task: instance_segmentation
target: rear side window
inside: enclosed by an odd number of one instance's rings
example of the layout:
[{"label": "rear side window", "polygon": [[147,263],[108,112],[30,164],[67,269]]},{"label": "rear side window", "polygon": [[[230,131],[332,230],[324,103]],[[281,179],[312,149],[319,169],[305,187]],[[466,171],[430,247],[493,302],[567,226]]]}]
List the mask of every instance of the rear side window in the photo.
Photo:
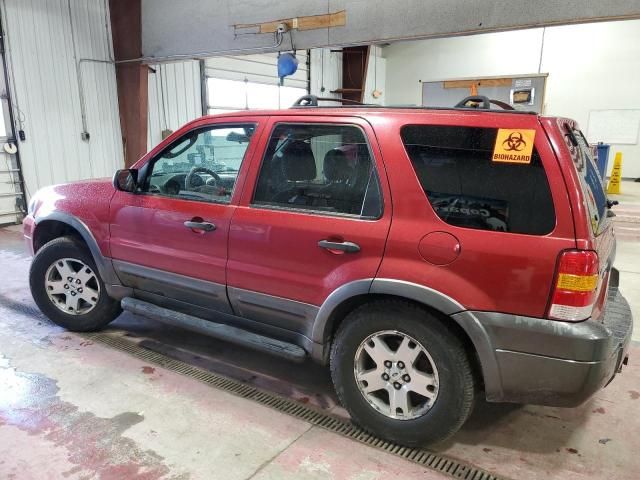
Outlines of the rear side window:
[{"label": "rear side window", "polygon": [[599,235],[603,223],[607,203],[607,199],[603,183],[587,141],[582,132],[576,129],[569,129],[568,134],[569,148],[577,171],[587,208],[589,213],[591,226],[594,234]]},{"label": "rear side window", "polygon": [[529,163],[506,163],[491,160],[499,129],[453,126],[412,125],[401,128],[401,137],[418,179],[437,215],[446,222],[455,226],[485,230],[537,235],[543,235],[552,231],[555,225],[555,214],[550,189],[540,157],[534,147]]}]

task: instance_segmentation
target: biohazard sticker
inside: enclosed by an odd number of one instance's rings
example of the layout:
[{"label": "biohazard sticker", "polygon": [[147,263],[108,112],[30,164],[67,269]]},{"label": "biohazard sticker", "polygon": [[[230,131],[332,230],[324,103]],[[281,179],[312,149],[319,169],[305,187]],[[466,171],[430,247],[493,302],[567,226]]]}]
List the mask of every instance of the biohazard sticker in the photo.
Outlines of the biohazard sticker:
[{"label": "biohazard sticker", "polygon": [[533,149],[535,136],[535,130],[531,129],[499,129],[496,140],[492,157],[492,161],[497,162],[523,164],[527,164],[531,163]]}]

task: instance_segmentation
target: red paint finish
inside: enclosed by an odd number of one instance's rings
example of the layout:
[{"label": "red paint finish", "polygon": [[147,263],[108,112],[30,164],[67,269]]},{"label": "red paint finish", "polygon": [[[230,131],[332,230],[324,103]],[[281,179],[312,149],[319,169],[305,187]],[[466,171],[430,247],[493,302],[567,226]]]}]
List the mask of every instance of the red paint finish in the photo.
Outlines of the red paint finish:
[{"label": "red paint finish", "polygon": [[[242,122],[253,121],[258,127],[248,148],[238,176],[230,204],[218,204],[142,194],[135,194],[117,191],[111,203],[110,214],[110,241],[112,258],[220,284],[224,284],[226,280],[227,247],[230,222],[238,200],[251,157],[260,134],[260,117],[242,116]],[[227,118],[222,121],[201,120],[192,123],[174,133],[136,164],[138,169],[157,156],[169,143],[190,131],[205,125],[230,122]],[[192,221],[196,217],[214,224],[217,229],[207,232],[190,230],[184,226],[184,221]]]},{"label": "red paint finish", "polygon": [[454,236],[446,232],[431,232],[423,237],[420,241],[418,247],[420,254],[424,260],[434,265],[447,265],[453,262],[459,256],[461,249],[459,240]]},{"label": "red paint finish", "polygon": [[[35,198],[34,214],[38,216],[44,216],[52,212],[59,211],[76,217],[86,225],[94,237],[103,255],[109,257],[110,253],[109,242],[109,206],[115,190],[110,179],[90,180],[52,186],[42,189]],[[24,230],[25,236],[32,237],[37,228],[33,221],[34,215],[28,215],[24,222]]]},{"label": "red paint finish", "polygon": [[[391,191],[399,193],[393,195],[394,214],[384,258],[377,276],[383,278],[401,279],[431,287],[453,298],[469,309],[506,312],[537,317],[544,315],[558,254],[563,249],[575,247],[573,224],[565,186],[557,163],[536,116],[509,114],[468,113],[462,114],[449,111],[433,111],[428,114],[412,115],[375,116],[370,118],[379,140],[387,169]],[[400,127],[409,124],[454,125],[475,127],[498,126],[506,128],[536,129],[535,145],[542,159],[549,181],[557,220],[555,229],[547,236],[538,236],[479,230],[449,225],[436,215],[419,183],[400,138]],[[452,263],[444,267],[427,264],[416,247],[424,236],[432,231],[444,231],[456,236],[461,246],[460,256]]]},{"label": "red paint finish", "polygon": [[[365,132],[372,149],[381,181],[385,204],[384,214],[377,220],[367,220],[251,207],[250,204],[262,159],[262,155],[255,155],[240,204],[233,218],[229,239],[229,257],[227,269],[228,285],[277,296],[319,306],[334,290],[351,281],[374,277],[381,260],[391,219],[391,202],[383,164],[373,131],[368,123],[358,118],[348,117],[291,116],[272,118],[263,136],[259,151],[264,151],[271,130],[277,122],[333,123],[358,125]],[[320,240],[355,242],[362,249],[357,253],[332,252],[317,246]]]},{"label": "red paint finish", "polygon": [[[589,226],[577,176],[561,127],[567,120],[519,114],[442,110],[365,109],[361,108],[321,109],[308,108],[295,110],[236,113],[201,118],[180,129],[134,165],[140,169],[165,147],[191,129],[210,124],[230,122],[255,122],[258,126],[246,154],[230,204],[222,205],[116,192],[107,182],[88,182],[56,187],[37,195],[37,208],[66,211],[82,220],[93,232],[105,256],[319,306],[332,291],[350,281],[376,277],[402,280],[430,287],[451,297],[466,308],[544,317],[560,251],[577,248],[597,251],[603,265],[613,249],[614,239],[610,230],[595,238]],[[536,130],[535,145],[547,174],[557,222],[550,234],[540,236],[470,229],[447,224],[436,215],[421,187],[400,138],[400,127],[409,124],[452,125]],[[372,148],[380,178],[384,200],[384,214],[379,220],[369,221],[352,218],[251,207],[253,192],[269,133],[276,122],[311,122],[356,124],[363,129]],[[317,247],[319,239],[352,241],[361,246],[359,253],[339,254]],[[185,228],[183,222],[196,216],[216,224],[217,229],[204,235]],[[24,234],[32,236],[33,225],[27,217]]]}]

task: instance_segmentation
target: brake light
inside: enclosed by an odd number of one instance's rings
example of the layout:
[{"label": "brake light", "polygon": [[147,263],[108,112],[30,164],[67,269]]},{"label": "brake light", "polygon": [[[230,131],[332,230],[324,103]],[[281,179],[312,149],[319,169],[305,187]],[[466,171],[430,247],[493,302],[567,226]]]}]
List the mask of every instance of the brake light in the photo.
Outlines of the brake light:
[{"label": "brake light", "polygon": [[596,295],[597,291],[599,263],[597,253],[593,251],[572,250],[561,253],[550,306],[547,318],[568,321],[581,321],[590,317],[595,303],[597,299]]}]

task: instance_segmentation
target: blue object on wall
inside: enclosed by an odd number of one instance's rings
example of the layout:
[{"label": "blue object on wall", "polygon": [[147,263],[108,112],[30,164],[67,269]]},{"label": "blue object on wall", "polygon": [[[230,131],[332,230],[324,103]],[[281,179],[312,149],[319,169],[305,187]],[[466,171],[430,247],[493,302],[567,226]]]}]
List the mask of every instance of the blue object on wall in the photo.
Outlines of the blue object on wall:
[{"label": "blue object on wall", "polygon": [[298,60],[294,54],[290,53],[283,53],[278,56],[277,66],[278,72],[278,76],[280,79],[280,84],[283,84],[284,77],[289,76],[293,74],[297,71],[298,65]]},{"label": "blue object on wall", "polygon": [[604,179],[606,174],[606,170],[609,153],[610,145],[599,142],[597,146],[597,163],[598,169],[602,178]]}]

